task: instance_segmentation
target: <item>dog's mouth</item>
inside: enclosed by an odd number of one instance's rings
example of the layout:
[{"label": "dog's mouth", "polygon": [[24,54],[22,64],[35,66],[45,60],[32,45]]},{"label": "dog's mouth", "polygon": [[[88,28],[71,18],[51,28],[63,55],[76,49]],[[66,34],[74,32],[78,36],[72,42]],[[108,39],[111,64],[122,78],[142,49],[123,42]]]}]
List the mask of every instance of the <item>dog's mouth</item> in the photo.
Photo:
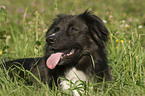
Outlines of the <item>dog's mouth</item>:
[{"label": "dog's mouth", "polygon": [[63,62],[68,62],[72,60],[72,58],[77,58],[75,57],[79,58],[80,53],[81,49],[78,47],[70,49],[62,49],[64,50],[57,49],[53,49],[54,53],[52,53],[48,59],[47,58],[46,64],[49,69],[53,69],[57,66],[55,65],[62,65],[65,63]]}]

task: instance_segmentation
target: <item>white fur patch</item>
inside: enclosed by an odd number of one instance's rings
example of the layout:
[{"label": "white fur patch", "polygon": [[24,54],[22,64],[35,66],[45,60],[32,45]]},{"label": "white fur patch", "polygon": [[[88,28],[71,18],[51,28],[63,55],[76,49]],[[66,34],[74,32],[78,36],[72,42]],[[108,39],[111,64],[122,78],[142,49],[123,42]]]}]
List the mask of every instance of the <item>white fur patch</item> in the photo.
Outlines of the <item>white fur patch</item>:
[{"label": "white fur patch", "polygon": [[[72,69],[67,71],[65,74],[65,78],[72,81],[74,83],[77,81],[82,80],[83,81],[87,81],[88,80],[87,76],[84,72],[77,70],[75,67],[73,68]],[[70,82],[65,80],[62,80],[64,81],[60,81],[62,82],[60,83],[63,89],[67,89],[70,88]],[[73,91],[73,95],[78,96],[80,96],[78,92],[75,90]],[[82,82],[78,82],[77,84],[81,83]],[[79,85],[78,87],[80,87]],[[82,88],[82,90],[83,90],[83,89]]]}]

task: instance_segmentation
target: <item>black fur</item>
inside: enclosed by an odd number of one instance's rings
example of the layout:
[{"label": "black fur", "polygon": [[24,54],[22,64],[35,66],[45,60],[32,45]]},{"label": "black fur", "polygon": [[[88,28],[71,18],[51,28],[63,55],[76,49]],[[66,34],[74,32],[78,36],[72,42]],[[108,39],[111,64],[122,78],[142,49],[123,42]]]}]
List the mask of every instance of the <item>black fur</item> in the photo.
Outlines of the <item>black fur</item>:
[{"label": "black fur", "polygon": [[[72,68],[73,67],[83,72],[88,76],[90,76],[94,79],[94,75],[101,77],[95,82],[101,81],[105,76],[106,80],[111,80],[111,76],[108,68],[107,61],[105,43],[107,41],[109,32],[105,26],[100,18],[96,16],[91,14],[92,13],[87,11],[79,15],[65,15],[67,14],[58,15],[57,17],[46,33],[46,40],[45,53],[43,57],[35,58],[30,58],[18,59],[13,61],[5,62],[7,70],[10,66],[15,65],[21,66],[22,65],[26,70],[30,70],[35,76],[39,77],[39,71],[41,78],[40,76],[41,81],[46,82],[51,86],[52,86],[52,81],[54,80],[57,86],[57,81],[58,77],[64,76],[64,74],[67,70]],[[76,52],[71,56],[66,59],[66,58],[62,59],[57,65],[54,69],[49,69],[46,65],[47,60],[50,56],[51,54],[59,52],[68,53],[69,53],[71,49],[75,49]],[[23,71],[20,75],[20,76],[24,77],[24,75]]]}]

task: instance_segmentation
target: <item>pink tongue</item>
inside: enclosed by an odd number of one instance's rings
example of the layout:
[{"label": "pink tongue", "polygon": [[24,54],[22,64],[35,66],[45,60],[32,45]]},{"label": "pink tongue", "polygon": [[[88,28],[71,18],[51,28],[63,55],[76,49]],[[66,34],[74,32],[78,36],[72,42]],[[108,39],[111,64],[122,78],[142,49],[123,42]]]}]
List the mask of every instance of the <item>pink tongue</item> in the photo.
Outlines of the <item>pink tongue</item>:
[{"label": "pink tongue", "polygon": [[59,62],[60,58],[63,53],[53,53],[55,54],[51,54],[51,56],[47,59],[46,64],[49,69],[54,69],[58,62]]}]

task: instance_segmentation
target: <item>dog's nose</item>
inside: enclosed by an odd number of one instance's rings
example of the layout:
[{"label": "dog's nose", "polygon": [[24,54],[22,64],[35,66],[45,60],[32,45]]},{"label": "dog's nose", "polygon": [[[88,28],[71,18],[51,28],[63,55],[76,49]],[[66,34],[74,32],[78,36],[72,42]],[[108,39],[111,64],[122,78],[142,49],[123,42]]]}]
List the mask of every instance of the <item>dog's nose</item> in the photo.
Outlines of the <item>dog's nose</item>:
[{"label": "dog's nose", "polygon": [[46,42],[49,44],[53,44],[57,41],[56,40],[55,36],[50,36],[46,38]]}]

